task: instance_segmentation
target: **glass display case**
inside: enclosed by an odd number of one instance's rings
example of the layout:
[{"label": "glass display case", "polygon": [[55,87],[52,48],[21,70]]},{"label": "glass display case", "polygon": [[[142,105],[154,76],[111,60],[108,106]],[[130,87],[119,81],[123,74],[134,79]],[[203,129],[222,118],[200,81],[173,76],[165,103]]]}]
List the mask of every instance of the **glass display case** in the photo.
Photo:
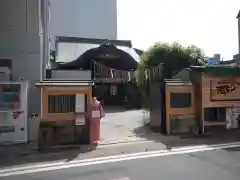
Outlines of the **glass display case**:
[{"label": "glass display case", "polygon": [[21,107],[20,99],[21,93],[21,84],[4,84],[0,83],[0,110],[9,109],[20,109]]}]

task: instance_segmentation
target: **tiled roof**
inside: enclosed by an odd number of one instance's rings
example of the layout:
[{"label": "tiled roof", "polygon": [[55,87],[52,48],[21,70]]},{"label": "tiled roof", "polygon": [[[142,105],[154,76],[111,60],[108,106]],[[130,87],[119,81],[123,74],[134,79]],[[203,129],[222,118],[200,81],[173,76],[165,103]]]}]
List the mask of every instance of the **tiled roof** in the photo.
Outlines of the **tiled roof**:
[{"label": "tiled roof", "polygon": [[224,65],[236,63],[236,60],[234,59],[232,60],[222,61],[221,60],[219,64],[226,64]]},{"label": "tiled roof", "polygon": [[216,66],[192,66],[191,69],[195,72],[202,72],[209,75],[218,76],[240,76],[240,68],[238,67],[232,67]]},{"label": "tiled roof", "polygon": [[133,48],[136,52],[138,55],[142,55],[144,52],[145,51],[135,48]]}]

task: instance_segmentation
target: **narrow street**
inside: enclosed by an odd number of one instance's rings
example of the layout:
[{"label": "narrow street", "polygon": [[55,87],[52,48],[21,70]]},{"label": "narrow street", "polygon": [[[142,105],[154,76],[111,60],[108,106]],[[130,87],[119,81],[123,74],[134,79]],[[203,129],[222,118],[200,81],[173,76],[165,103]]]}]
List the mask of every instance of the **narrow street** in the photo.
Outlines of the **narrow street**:
[{"label": "narrow street", "polygon": [[145,110],[129,110],[122,107],[123,108],[106,108],[105,112],[106,116],[101,120],[101,126],[100,143],[103,144],[108,144],[120,142],[127,142],[143,140],[144,138],[140,135],[142,134],[146,135],[146,133],[150,133],[143,129],[144,118],[146,118],[146,112],[143,111]]},{"label": "narrow street", "polygon": [[168,154],[143,158],[139,156],[131,159],[131,160],[115,160],[107,163],[107,161],[98,164],[90,165],[83,164],[80,166],[74,165],[74,166],[57,170],[48,170],[50,171],[32,173],[20,175],[14,175],[2,178],[4,180],[31,180],[35,179],[48,180],[57,180],[61,179],[68,180],[100,180],[147,180],[145,179],[154,180],[164,179],[177,180],[239,180],[240,174],[240,149],[239,146],[234,148],[218,149],[195,152],[185,153],[184,152],[173,155],[174,154]]}]

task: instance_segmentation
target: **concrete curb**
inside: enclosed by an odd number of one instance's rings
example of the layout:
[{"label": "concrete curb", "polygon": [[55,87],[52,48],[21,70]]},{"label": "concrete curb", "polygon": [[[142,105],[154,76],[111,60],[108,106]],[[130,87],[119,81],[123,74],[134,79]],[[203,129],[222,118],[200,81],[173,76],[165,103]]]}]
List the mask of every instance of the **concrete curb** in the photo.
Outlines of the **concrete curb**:
[{"label": "concrete curb", "polygon": [[134,142],[151,142],[151,140],[143,139],[129,139],[127,140],[113,141],[106,142],[104,143],[105,142],[101,143],[100,141],[99,147],[104,146],[106,146],[118,144],[128,144]]}]

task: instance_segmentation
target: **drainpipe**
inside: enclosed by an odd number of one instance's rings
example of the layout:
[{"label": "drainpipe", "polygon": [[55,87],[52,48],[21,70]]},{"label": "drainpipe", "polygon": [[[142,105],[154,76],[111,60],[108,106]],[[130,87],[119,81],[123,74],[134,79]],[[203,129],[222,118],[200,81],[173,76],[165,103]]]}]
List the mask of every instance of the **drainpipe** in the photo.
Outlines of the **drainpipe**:
[{"label": "drainpipe", "polygon": [[42,69],[43,63],[43,31],[42,18],[43,20],[42,14],[43,16],[42,7],[42,0],[38,0],[38,14],[39,30],[40,46],[40,68],[39,66],[40,70],[40,81],[42,81],[43,77],[43,73]]},{"label": "drainpipe", "polygon": [[50,17],[50,0],[39,0],[39,27],[40,45],[40,81],[42,81],[46,79],[46,67],[50,60],[50,43],[49,39],[50,33],[49,21]]}]

